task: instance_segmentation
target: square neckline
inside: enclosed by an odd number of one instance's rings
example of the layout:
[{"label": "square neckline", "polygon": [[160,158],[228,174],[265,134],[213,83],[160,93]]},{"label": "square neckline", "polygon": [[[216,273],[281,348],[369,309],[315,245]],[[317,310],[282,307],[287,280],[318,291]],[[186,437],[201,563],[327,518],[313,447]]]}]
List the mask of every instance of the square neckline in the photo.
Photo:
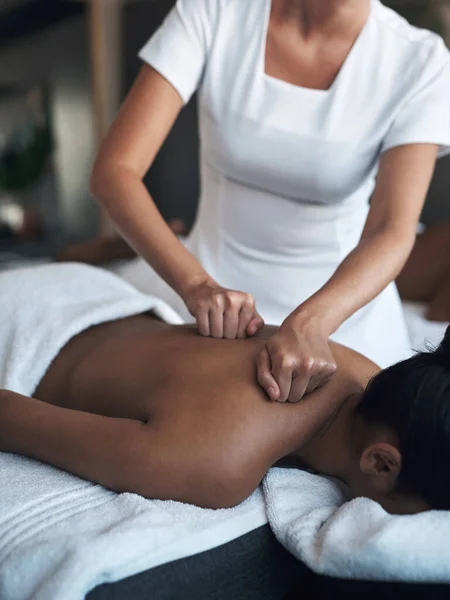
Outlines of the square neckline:
[{"label": "square neckline", "polygon": [[326,89],[307,87],[295,84],[280,78],[268,74],[266,70],[266,64],[267,48],[270,20],[272,9],[272,0],[264,0],[265,4],[265,11],[263,25],[262,37],[260,47],[260,54],[259,69],[263,79],[274,84],[301,92],[324,97],[329,95],[335,90],[356,53],[357,49],[362,42],[374,12],[373,0],[370,0],[370,5],[369,14],[364,25],[353,44],[330,87]]}]

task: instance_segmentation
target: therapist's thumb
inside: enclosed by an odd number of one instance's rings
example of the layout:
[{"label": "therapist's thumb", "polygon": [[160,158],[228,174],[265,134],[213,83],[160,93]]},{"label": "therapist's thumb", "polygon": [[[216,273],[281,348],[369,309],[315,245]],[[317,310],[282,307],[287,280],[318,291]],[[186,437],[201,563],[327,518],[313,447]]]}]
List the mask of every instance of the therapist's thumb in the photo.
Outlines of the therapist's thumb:
[{"label": "therapist's thumb", "polygon": [[250,322],[247,327],[246,333],[247,332],[248,337],[253,337],[256,333],[262,329],[264,325],[264,321],[261,316],[257,314]]}]

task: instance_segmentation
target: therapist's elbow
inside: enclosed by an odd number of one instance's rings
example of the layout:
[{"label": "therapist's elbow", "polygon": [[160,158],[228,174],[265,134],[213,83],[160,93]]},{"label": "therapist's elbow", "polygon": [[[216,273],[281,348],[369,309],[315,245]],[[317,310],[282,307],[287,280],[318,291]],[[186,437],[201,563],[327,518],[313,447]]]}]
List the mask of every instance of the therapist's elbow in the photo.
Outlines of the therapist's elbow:
[{"label": "therapist's elbow", "polygon": [[96,161],[93,168],[90,180],[90,192],[100,205],[107,211],[111,208],[112,203],[116,202],[118,191],[129,185],[129,177],[133,174],[118,161],[113,159],[105,159],[101,158]]},{"label": "therapist's elbow", "polygon": [[416,241],[416,226],[407,226],[401,223],[389,223],[375,229],[375,230],[366,232],[362,239],[363,243],[372,240],[377,240],[383,244],[388,249],[393,250],[400,258],[403,254],[408,257]]},{"label": "therapist's elbow", "polygon": [[102,194],[102,190],[106,181],[107,177],[107,170],[104,165],[100,163],[97,159],[93,167],[91,174],[89,185],[90,191],[93,196],[98,200],[100,200]]},{"label": "therapist's elbow", "polygon": [[131,167],[125,164],[122,160],[112,157],[104,157],[100,156],[94,164],[90,180],[90,191],[93,196],[104,209],[108,211],[115,205],[120,198],[127,194],[128,190],[138,183],[142,181],[142,176]]},{"label": "therapist's elbow", "polygon": [[391,233],[392,243],[397,250],[400,259],[406,260],[410,254],[413,248],[416,241],[416,228],[398,226],[400,227],[394,227]]},{"label": "therapist's elbow", "polygon": [[90,192],[100,204],[104,204],[108,195],[107,192],[115,171],[113,165],[102,160],[97,160],[94,165],[91,175],[90,182]]}]

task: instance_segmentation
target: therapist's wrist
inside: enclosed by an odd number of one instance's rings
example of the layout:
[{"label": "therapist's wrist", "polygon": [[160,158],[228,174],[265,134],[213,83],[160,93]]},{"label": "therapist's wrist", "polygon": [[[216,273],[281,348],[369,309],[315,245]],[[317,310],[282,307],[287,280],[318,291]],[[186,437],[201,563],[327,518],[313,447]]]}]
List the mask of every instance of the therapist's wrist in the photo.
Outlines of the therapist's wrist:
[{"label": "therapist's wrist", "polygon": [[202,271],[189,276],[184,279],[180,284],[178,292],[185,303],[191,296],[193,292],[200,287],[208,286],[213,288],[215,287],[219,287],[218,285],[206,272]]},{"label": "therapist's wrist", "polygon": [[340,324],[334,316],[325,310],[321,310],[317,308],[306,306],[300,306],[297,310],[292,313],[288,319],[293,328],[300,331],[312,331],[317,335],[319,335],[327,339],[336,331]]}]

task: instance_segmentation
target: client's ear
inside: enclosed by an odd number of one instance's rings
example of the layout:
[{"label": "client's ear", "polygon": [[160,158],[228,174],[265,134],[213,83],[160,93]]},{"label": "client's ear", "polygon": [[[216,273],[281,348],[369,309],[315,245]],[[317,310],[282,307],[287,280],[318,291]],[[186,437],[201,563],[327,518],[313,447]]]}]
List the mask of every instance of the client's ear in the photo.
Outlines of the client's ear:
[{"label": "client's ear", "polygon": [[387,443],[375,443],[369,446],[364,450],[360,459],[360,469],[363,474],[372,478],[372,483],[376,485],[380,491],[388,492],[395,484],[401,468],[401,455],[397,448]]}]

